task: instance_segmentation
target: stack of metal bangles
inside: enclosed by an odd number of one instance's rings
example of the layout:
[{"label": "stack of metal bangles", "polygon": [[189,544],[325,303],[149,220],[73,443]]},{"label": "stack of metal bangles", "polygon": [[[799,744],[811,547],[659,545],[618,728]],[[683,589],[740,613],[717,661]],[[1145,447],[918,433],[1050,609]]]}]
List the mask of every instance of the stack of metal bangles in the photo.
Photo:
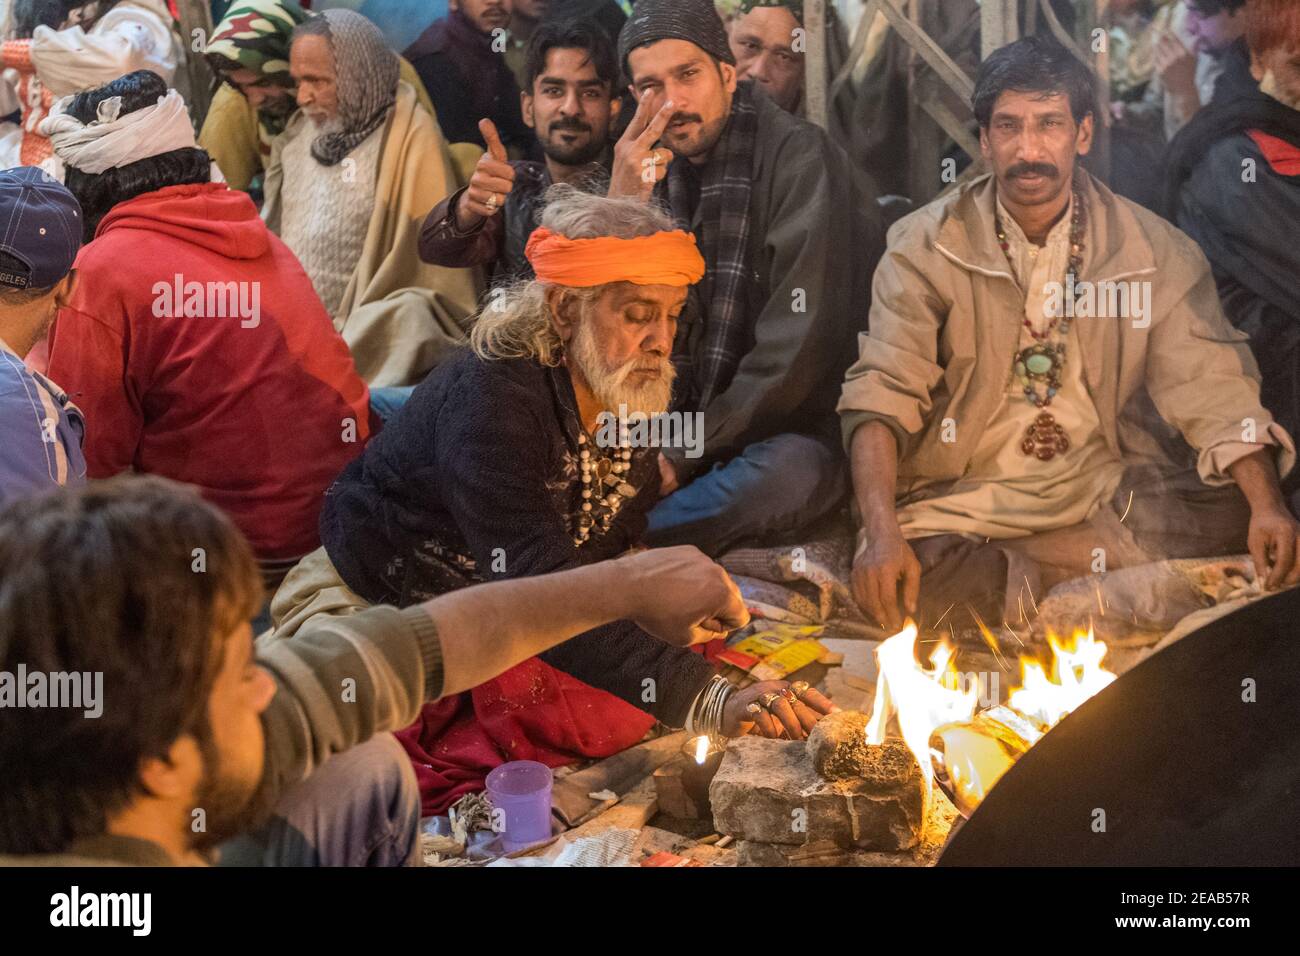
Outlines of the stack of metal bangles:
[{"label": "stack of metal bangles", "polygon": [[707,735],[712,740],[722,736],[721,731],[725,706],[736,687],[724,677],[715,676],[701,693],[687,721],[687,732],[697,735]]}]

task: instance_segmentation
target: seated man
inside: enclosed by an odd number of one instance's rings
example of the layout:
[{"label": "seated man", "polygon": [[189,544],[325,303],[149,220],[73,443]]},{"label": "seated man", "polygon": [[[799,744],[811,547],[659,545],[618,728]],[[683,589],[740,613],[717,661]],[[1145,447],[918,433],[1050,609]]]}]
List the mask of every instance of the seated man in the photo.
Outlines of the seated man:
[{"label": "seated man", "polygon": [[319,542],[317,523],[324,489],[364,445],[371,432],[368,390],[290,250],[266,229],[248,195],[211,181],[211,160],[197,147],[183,101],[153,72],[139,71],[77,96],[42,124],[67,168],[66,184],[81,204],[85,245],[76,261],[80,282],[51,330],[49,372],[86,414],[86,464],[93,479],[133,470],[192,483],[231,516],[250,540],[271,584]]},{"label": "seated man", "polygon": [[[323,549],[290,573],[271,606],[280,634],[290,634],[320,611],[343,613],[370,602],[409,605],[491,578],[523,577],[584,565],[623,553],[638,542],[660,481],[655,448],[620,442],[609,412],[657,414],[667,407],[673,376],[669,353],[677,314],[704,267],[693,241],[656,208],[636,200],[610,200],[559,184],[530,243],[529,256],[538,278],[486,306],[471,332],[473,348],[437,369],[329,491],[321,523]],[[785,687],[783,683],[758,684],[733,693],[703,656],[658,645],[630,620],[595,629],[460,696],[425,707],[420,723],[401,735],[417,767],[427,813],[441,813],[463,793],[482,789],[485,773],[509,759],[533,759],[555,766],[615,753],[639,742],[656,721],[698,732],[734,734],[750,704]],[[801,722],[792,719],[791,733],[801,735]]]},{"label": "seated man", "polygon": [[77,280],[72,268],[81,240],[81,209],[67,189],[32,167],[0,171],[0,220],[8,224],[0,259],[0,505],[59,485],[84,483],[87,468],[81,448],[85,420],[64,391],[23,363],[34,344],[44,338],[58,309],[69,304]]},{"label": "seated man", "polygon": [[611,125],[623,104],[616,94],[618,68],[612,42],[595,21],[543,22],[533,33],[528,48],[525,91],[522,96],[524,120],[534,130],[546,162],[510,161],[491,119],[482,120],[489,144],[468,186],[437,204],[426,219],[420,235],[420,256],[425,261],[448,267],[487,267],[496,286],[533,276],[525,255],[526,243],[536,225],[542,198],[552,184],[562,182],[603,187],[608,177]]},{"label": "seated man", "polygon": [[703,449],[668,448],[661,457],[663,501],[651,513],[646,541],[653,545],[692,543],[714,556],[743,540],[797,534],[841,506],[848,483],[833,416],[837,384],[848,364],[854,333],[863,327],[869,279],[880,252],[875,200],[859,187],[847,156],[824,131],[783,111],[749,82],[739,83],[724,28],[710,0],[640,0],[619,38],[619,54],[640,107],[616,149],[610,194],[657,199],[669,206],[679,225],[696,233],[707,265],[705,279],[693,293],[673,349],[679,376],[673,410],[696,415],[703,428]]},{"label": "seated man", "polygon": [[512,0],[452,0],[449,15],[433,23],[404,53],[419,76],[432,101],[444,135],[449,143],[472,143],[486,150],[488,144],[477,124],[483,117],[493,121],[505,146],[521,159],[535,152],[535,139],[521,117],[520,89],[504,55],[510,38],[507,31],[512,19]]},{"label": "seated man", "polygon": [[897,223],[876,278],[869,327],[839,403],[863,526],[852,577],[859,603],[889,629],[900,627],[899,581],[905,610],[932,626],[951,608],[950,624],[968,625],[967,605],[993,626],[1032,612],[1033,601],[1057,580],[1164,558],[1250,552],[1269,587],[1300,580],[1296,522],[1285,510],[1277,481],[1295,462],[1292,440],[1259,403],[1258,377],[1244,337],[1224,322],[1205,258],[1189,239],[1156,215],[1111,193],[1077,165],[1092,144],[1094,91],[1091,72],[1056,42],[1032,37],[1003,47],[982,63],[972,98],[984,153],[993,171]]},{"label": "seated man", "polygon": [[[781,109],[804,117],[806,108],[805,92],[806,40],[802,0],[741,0],[738,12],[728,31],[730,47],[736,60],[738,79],[752,79]],[[828,4],[824,10],[827,48],[827,90],[848,57],[843,30],[834,7]],[[832,112],[842,111],[841,120],[847,120],[852,107],[852,84],[844,84]]]},{"label": "seated man", "polygon": [[[1210,262],[1226,316],[1233,325],[1250,336],[1251,348],[1261,368],[1263,404],[1292,435],[1300,431],[1300,303],[1295,292],[1300,269],[1300,249],[1295,240],[1300,224],[1300,55],[1300,5],[1274,0],[1252,0],[1248,8],[1251,67],[1258,85],[1245,95],[1214,103],[1196,115],[1170,146],[1165,179],[1167,215],[1198,243]],[[1294,492],[1300,475],[1293,471],[1285,486]]]},{"label": "seated man", "polygon": [[1158,115],[1162,117],[1165,137],[1170,140],[1206,105],[1217,95],[1220,80],[1233,64],[1232,50],[1245,32],[1245,0],[1181,0],[1153,44],[1154,75],[1139,106],[1126,108],[1119,116],[1120,120]]},{"label": "seated man", "polygon": [[377,28],[359,13],[333,8],[298,25],[291,36],[290,67],[300,109],[274,143],[266,178],[263,218],[297,256],[353,354],[359,373],[373,386],[402,386],[417,383],[463,336],[462,328],[477,303],[477,279],[470,271],[422,264],[417,256],[417,236],[424,214],[454,188],[450,158],[435,121],[417,102],[414,89],[399,80],[398,60]]},{"label": "seated man", "polygon": [[0,168],[20,165],[43,165],[52,173],[59,171],[48,139],[38,128],[57,98],[94,87],[139,69],[152,70],[170,85],[184,56],[169,8],[165,0],[104,0],[88,3],[77,0],[54,0],[44,3],[8,3],[13,16],[5,19],[12,31],[0,48],[0,86],[16,93],[16,101],[5,103],[4,114],[17,106],[23,110],[19,127],[9,126],[0,137]]},{"label": "seated man", "polygon": [[[382,606],[344,618],[320,618],[292,639],[254,642],[247,617],[262,601],[261,585],[249,547],[229,520],[188,489],[157,478],[132,477],[64,491],[0,511],[0,673],[50,668],[73,694],[71,705],[0,707],[0,760],[6,779],[0,790],[0,865],[179,865],[209,861],[219,847],[222,863],[269,865],[398,865],[419,860],[419,802],[411,766],[389,732],[412,721],[423,701],[460,693],[579,632],[618,619],[634,620],[668,652],[744,624],[748,617],[735,586],[721,569],[690,548],[643,553],[553,575],[461,590],[404,611]],[[191,572],[195,548],[209,556],[208,574]],[[348,683],[350,696],[329,691]]]},{"label": "seated man", "polygon": [[[213,73],[223,81],[215,93],[198,138],[199,146],[209,153],[232,188],[246,190],[263,171],[270,158],[273,141],[282,134],[289,119],[297,109],[294,86],[289,70],[290,37],[295,26],[311,15],[293,0],[240,0],[230,6],[204,49],[204,56]],[[400,59],[400,77],[416,91],[420,104],[433,114],[432,106],[409,62]]]}]

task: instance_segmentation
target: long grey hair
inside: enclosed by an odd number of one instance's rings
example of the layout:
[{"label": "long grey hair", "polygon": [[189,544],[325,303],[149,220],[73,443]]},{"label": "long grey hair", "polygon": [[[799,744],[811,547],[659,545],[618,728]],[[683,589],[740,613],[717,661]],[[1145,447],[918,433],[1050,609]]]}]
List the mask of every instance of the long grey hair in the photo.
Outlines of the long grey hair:
[{"label": "long grey hair", "polygon": [[[551,321],[551,313],[545,298],[547,285],[535,279],[520,281],[507,288],[494,290],[476,319],[470,334],[470,343],[476,354],[485,359],[533,358],[545,365],[559,365],[562,353],[562,343]],[[675,228],[672,218],[659,207],[635,199],[606,197],[589,193],[566,184],[557,184],[548,190],[540,225],[571,239],[611,237],[629,239],[650,235]],[[586,304],[599,297],[605,286],[586,288],[567,288],[565,293]]]}]

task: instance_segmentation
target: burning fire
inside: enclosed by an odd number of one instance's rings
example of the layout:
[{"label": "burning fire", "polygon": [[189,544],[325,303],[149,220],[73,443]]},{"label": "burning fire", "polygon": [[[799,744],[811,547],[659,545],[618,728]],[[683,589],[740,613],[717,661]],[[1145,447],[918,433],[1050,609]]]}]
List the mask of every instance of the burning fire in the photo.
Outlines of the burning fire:
[{"label": "burning fire", "polygon": [[1052,656],[1050,677],[1037,660],[1022,658],[1022,686],[1011,694],[1009,704],[1011,708],[1049,727],[1055,726],[1061,719],[1115,680],[1117,676],[1100,666],[1107,649],[1104,643],[1095,639],[1090,629],[1087,633],[1077,631],[1068,645],[1061,643],[1054,634],[1048,636]]},{"label": "burning fire", "polygon": [[694,758],[697,764],[704,764],[708,756],[709,748],[709,739],[707,735],[702,735],[696,738],[695,745]]},{"label": "burning fire", "polygon": [[877,647],[878,678],[873,709],[867,729],[867,743],[883,743],[891,717],[896,719],[900,733],[922,769],[928,795],[937,771],[940,782],[963,813],[970,814],[1010,765],[1064,717],[1117,678],[1101,666],[1107,647],[1089,632],[1076,632],[1068,643],[1048,635],[1052,656],[1048,670],[1033,658],[1021,658],[1021,686],[1012,691],[1008,702],[977,713],[978,695],[974,688],[959,690],[953,649],[944,642],[931,655],[929,669],[921,666],[914,655],[918,629],[911,623]]},{"label": "burning fire", "polygon": [[953,664],[954,649],[942,642],[930,657],[931,669],[923,669],[915,658],[915,647],[918,631],[914,623],[908,622],[904,629],[882,643],[876,650],[878,676],[873,711],[867,727],[867,743],[877,745],[883,743],[890,716],[896,716],[903,739],[920,764],[928,789],[933,779],[933,766],[928,756],[930,735],[937,726],[970,719],[974,715],[978,697],[974,689],[964,692],[953,689],[954,681],[944,679],[947,674],[956,674]]}]

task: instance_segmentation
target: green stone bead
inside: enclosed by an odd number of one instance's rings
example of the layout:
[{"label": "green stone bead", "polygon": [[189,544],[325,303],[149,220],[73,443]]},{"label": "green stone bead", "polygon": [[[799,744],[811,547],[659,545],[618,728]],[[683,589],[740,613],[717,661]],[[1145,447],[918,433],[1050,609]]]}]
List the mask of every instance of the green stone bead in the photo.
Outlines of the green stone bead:
[{"label": "green stone bead", "polygon": [[1036,354],[1031,356],[1025,361],[1025,365],[1030,373],[1037,375],[1041,375],[1046,373],[1052,368],[1053,364],[1052,360],[1048,356],[1041,354]]}]

